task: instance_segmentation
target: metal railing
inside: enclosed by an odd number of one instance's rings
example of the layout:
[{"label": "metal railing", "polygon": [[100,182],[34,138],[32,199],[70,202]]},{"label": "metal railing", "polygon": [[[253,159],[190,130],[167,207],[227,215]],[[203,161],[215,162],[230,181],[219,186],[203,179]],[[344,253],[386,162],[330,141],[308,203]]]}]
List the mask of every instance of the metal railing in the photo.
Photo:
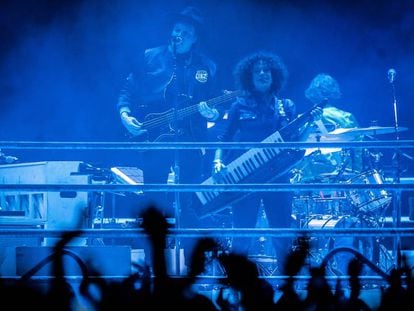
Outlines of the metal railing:
[{"label": "metal railing", "polygon": [[[140,185],[108,184],[34,184],[4,183],[0,184],[0,191],[38,191],[51,192],[74,191],[99,192],[151,192],[168,191],[173,192],[218,191],[227,192],[250,191],[312,191],[333,190],[340,189],[346,191],[357,189],[362,190],[368,190],[372,189],[398,192],[414,190],[414,182],[406,183],[359,184],[345,183],[309,183],[285,184],[281,183],[243,184],[216,184],[212,185],[186,184],[144,184]],[[42,142],[26,141],[0,141],[0,149],[5,150],[128,150],[165,149],[197,149],[201,148],[212,149],[218,148],[229,149],[271,148],[286,149],[327,148],[377,148],[414,149],[414,140],[391,140],[393,141],[345,142],[338,141],[332,142],[288,142],[270,143],[264,142],[258,143],[254,142],[236,143],[217,143],[205,142],[201,143],[187,142],[174,143],[146,142],[139,143],[131,142],[91,142],[61,141]],[[249,228],[241,229],[171,229],[171,234],[196,237],[208,235],[219,236],[249,236],[262,235],[293,237],[300,235],[324,236],[347,235],[380,235],[384,237],[407,236],[414,236],[414,228],[392,228],[330,228],[327,233],[327,229],[309,229],[305,228],[297,229],[253,229]],[[82,229],[82,235],[92,236],[129,237],[142,234],[139,229]],[[0,235],[11,235],[60,236],[65,230],[2,229]]]}]

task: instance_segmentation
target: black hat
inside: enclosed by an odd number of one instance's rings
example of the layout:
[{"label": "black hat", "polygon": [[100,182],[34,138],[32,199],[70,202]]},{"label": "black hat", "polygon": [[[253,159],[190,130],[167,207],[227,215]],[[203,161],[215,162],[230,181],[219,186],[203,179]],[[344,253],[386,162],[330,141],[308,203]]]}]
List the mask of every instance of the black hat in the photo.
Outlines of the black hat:
[{"label": "black hat", "polygon": [[201,11],[197,8],[192,6],[188,6],[178,13],[172,14],[169,19],[171,23],[182,22],[188,23],[194,26],[196,30],[197,33],[200,34],[203,32],[204,24],[204,18],[202,15]]}]

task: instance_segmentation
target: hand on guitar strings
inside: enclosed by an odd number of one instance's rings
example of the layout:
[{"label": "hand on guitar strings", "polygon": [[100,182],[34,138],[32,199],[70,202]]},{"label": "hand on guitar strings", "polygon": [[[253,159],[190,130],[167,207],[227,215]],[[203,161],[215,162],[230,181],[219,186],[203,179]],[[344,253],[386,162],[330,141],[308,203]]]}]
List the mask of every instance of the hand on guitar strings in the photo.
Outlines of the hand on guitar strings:
[{"label": "hand on guitar strings", "polygon": [[218,119],[219,115],[219,114],[218,110],[214,108],[210,108],[206,102],[204,101],[203,101],[198,104],[198,110],[203,117],[210,121],[214,121]]},{"label": "hand on guitar strings", "polygon": [[125,127],[128,131],[130,133],[134,136],[140,136],[148,132],[147,131],[147,130],[142,128],[142,123],[139,122],[135,117],[131,116],[126,112],[122,112],[121,117],[122,122]]}]

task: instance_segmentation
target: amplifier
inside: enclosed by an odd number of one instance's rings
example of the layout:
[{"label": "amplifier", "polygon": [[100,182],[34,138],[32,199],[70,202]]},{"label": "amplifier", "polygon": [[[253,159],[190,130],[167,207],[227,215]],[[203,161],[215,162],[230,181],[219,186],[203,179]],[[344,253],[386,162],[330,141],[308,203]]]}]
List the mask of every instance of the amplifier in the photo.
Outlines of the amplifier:
[{"label": "amplifier", "polygon": [[[79,229],[86,228],[88,223],[88,192],[64,191],[60,192],[26,191],[21,191],[18,189],[12,191],[0,192],[0,208],[2,212],[0,215],[0,226],[36,226],[48,229]],[[0,165],[0,183],[7,184],[90,184],[90,175],[86,174],[79,174],[80,161],[45,161],[41,162],[21,163],[4,165]],[[44,240],[46,245],[53,245],[57,239],[49,238]],[[76,245],[84,245],[86,240],[84,239],[71,241]]]},{"label": "amplifier", "polygon": [[[31,220],[33,223],[46,224],[48,228],[68,228],[72,227],[74,221],[73,216],[77,213],[82,213],[87,204],[87,193],[80,193],[56,192],[35,192],[21,191],[17,189],[16,191],[0,192],[0,202],[3,213],[0,224],[4,224],[16,222],[20,220],[25,221]],[[80,161],[48,161],[46,162],[22,163],[18,164],[0,165],[0,183],[9,184],[89,184],[89,179],[87,175],[72,175],[72,173],[78,172]],[[6,218],[7,216],[19,218],[18,219]]]}]

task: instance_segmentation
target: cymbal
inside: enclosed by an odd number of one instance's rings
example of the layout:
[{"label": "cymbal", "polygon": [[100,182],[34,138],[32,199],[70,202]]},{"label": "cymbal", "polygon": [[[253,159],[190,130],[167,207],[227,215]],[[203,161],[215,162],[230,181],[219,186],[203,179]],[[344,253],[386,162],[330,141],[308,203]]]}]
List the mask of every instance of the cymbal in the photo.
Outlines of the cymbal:
[{"label": "cymbal", "polygon": [[340,173],[336,171],[335,172],[327,173],[323,173],[319,175],[320,177],[328,180],[337,179],[341,181],[345,181],[355,177],[356,174],[353,172],[347,172],[347,171]]},{"label": "cymbal", "polygon": [[[352,139],[351,135],[346,136],[341,134],[340,132],[336,132],[337,130],[325,134],[315,133],[310,133],[307,139],[308,142],[328,142],[347,141],[351,141]],[[343,129],[337,129],[340,130],[345,130]]]},{"label": "cymbal", "polygon": [[347,181],[352,178],[356,175],[355,173],[345,172],[344,172],[340,174],[339,175],[337,171],[332,171],[334,172],[325,173],[321,173],[310,176],[303,176],[301,180],[303,182],[307,183],[311,182],[315,183],[326,182],[331,182],[335,180],[340,181]]},{"label": "cymbal", "polygon": [[344,136],[345,137],[354,137],[362,135],[370,135],[372,136],[384,134],[392,134],[390,133],[400,132],[408,130],[408,128],[404,127],[399,127],[397,131],[395,127],[389,127],[371,126],[373,127],[361,128],[343,128],[337,129],[324,135],[328,138],[331,137],[331,138]]},{"label": "cymbal", "polygon": [[355,176],[355,173],[353,172],[344,172],[340,173],[336,171],[335,172],[327,173],[323,173],[318,176],[325,177],[335,177],[340,176],[347,177],[351,177]]}]

